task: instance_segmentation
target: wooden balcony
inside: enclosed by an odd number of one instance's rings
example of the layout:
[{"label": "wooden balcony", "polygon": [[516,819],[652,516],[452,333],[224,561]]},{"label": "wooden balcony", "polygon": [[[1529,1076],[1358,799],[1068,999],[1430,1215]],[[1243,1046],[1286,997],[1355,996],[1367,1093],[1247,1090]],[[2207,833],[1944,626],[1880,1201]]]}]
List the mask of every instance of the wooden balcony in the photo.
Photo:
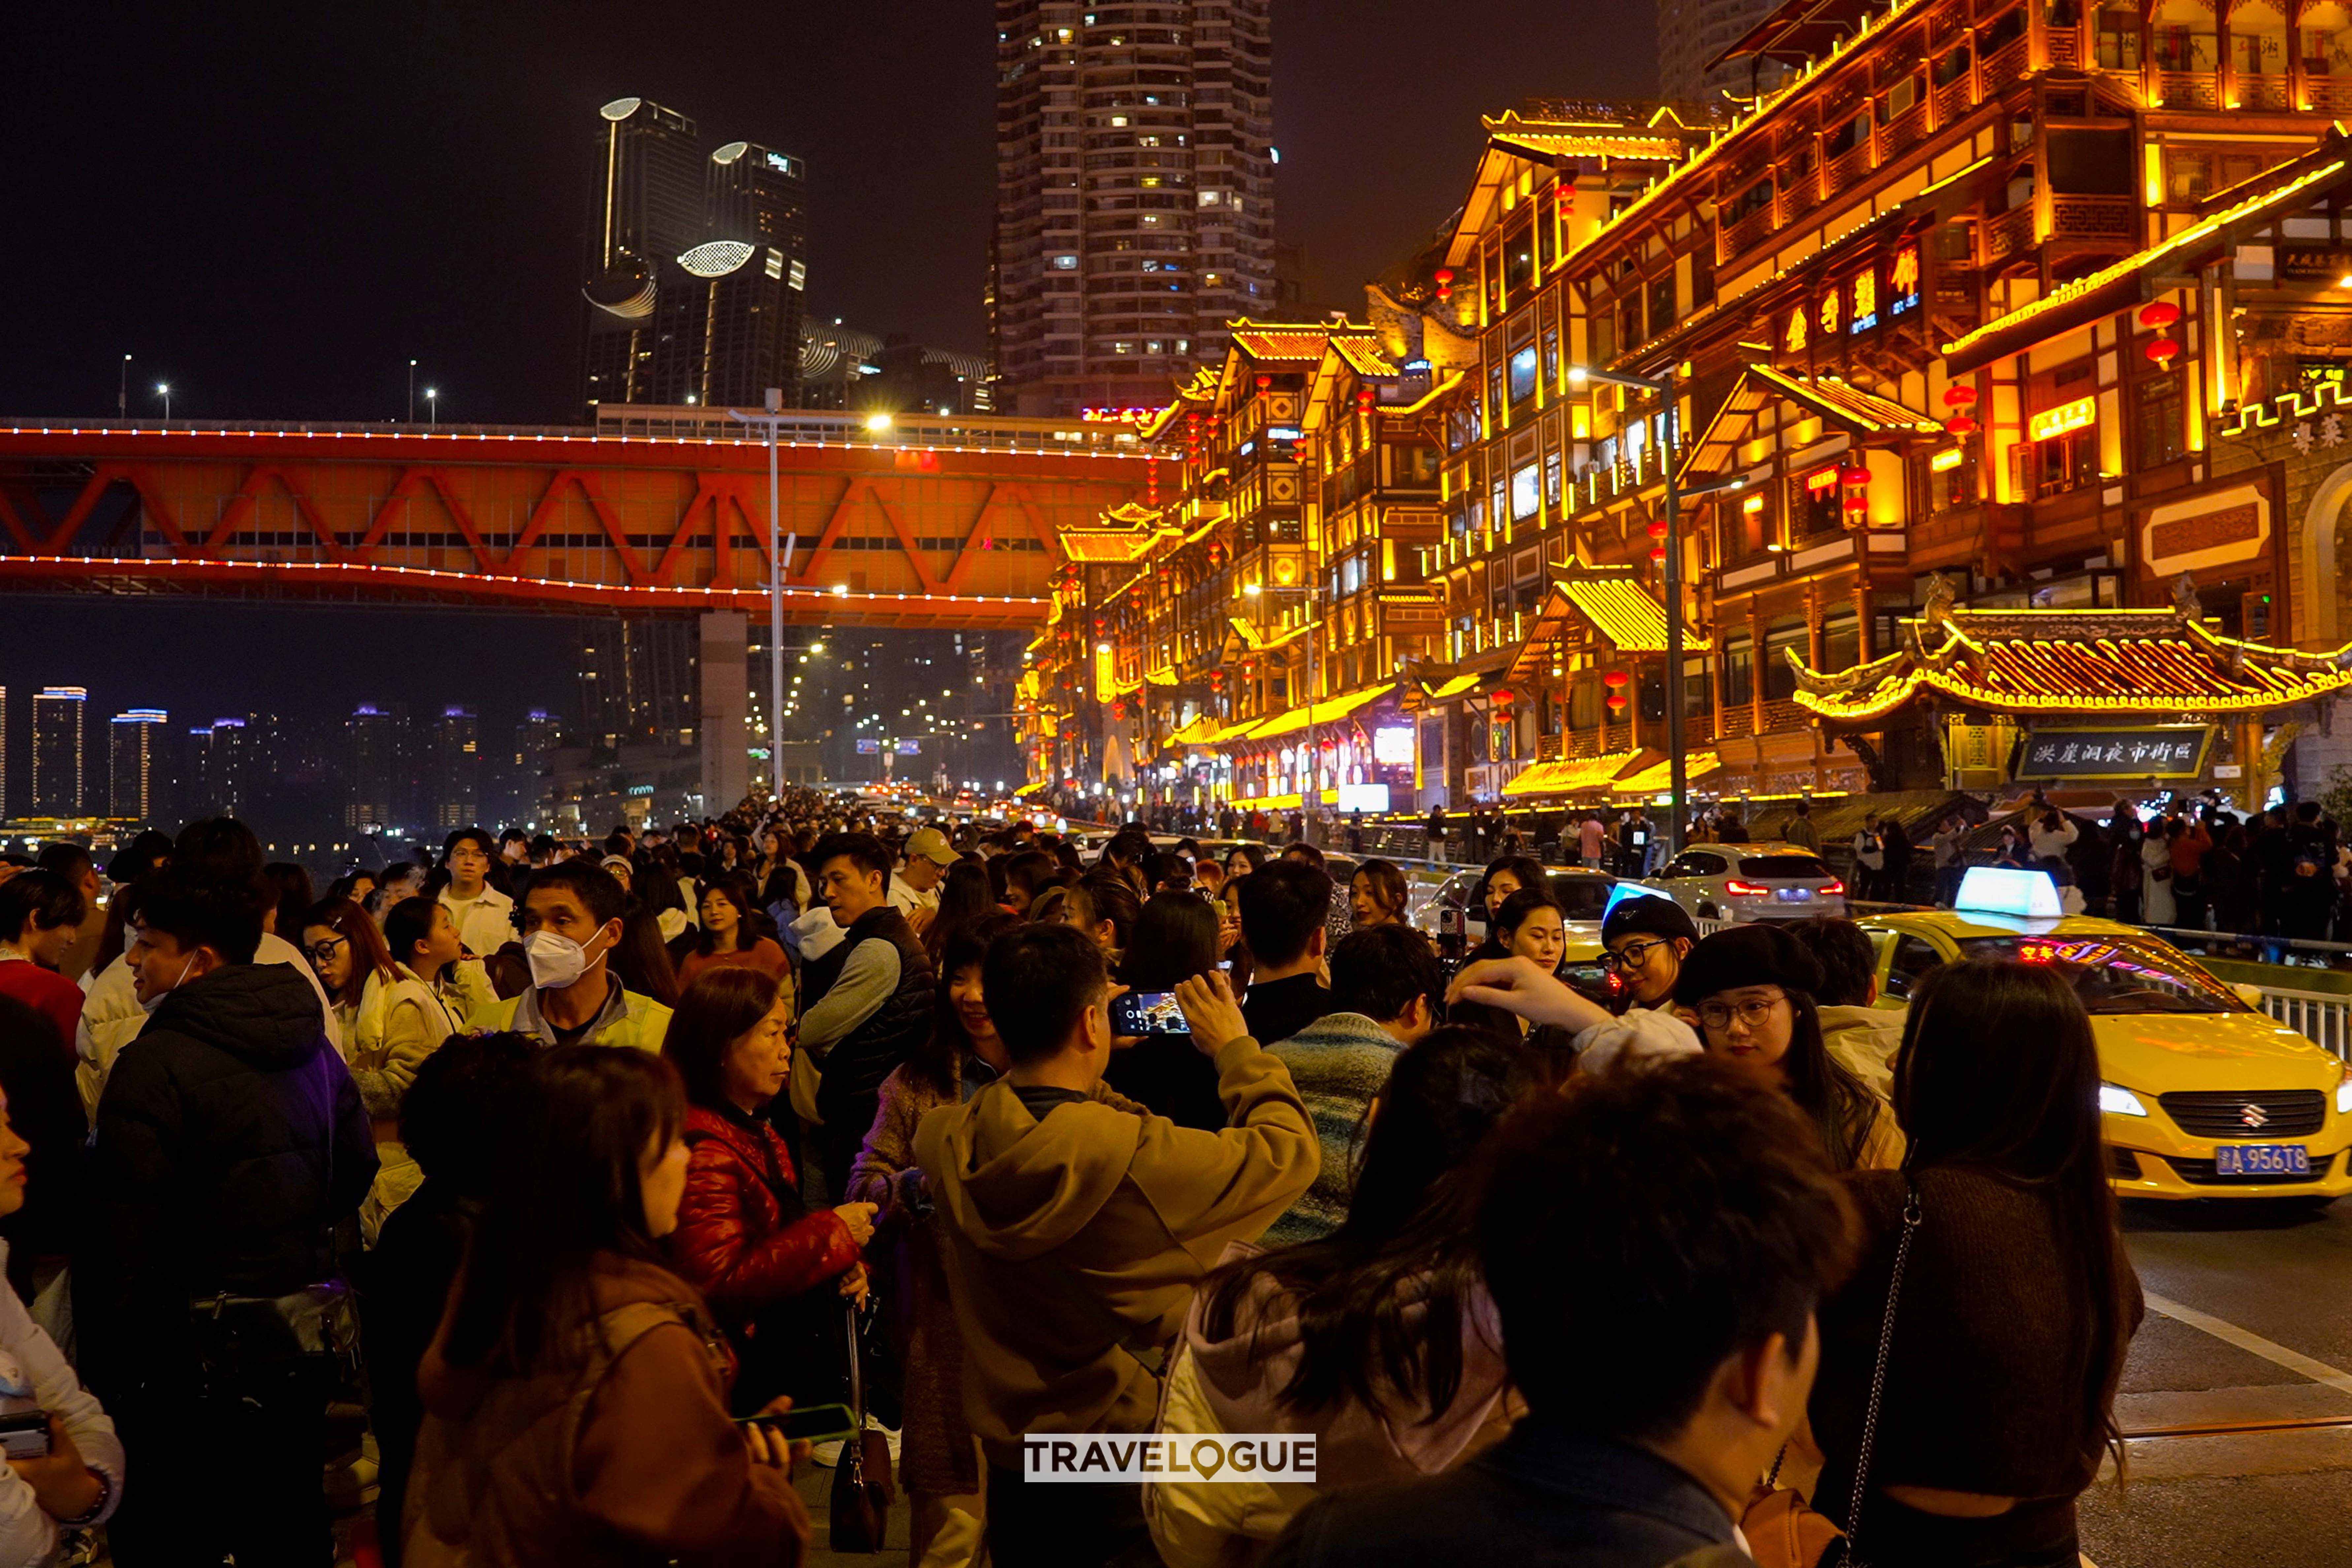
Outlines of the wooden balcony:
[{"label": "wooden balcony", "polygon": [[2057,194],[2053,196],[2053,224],[2049,238],[2055,240],[2114,241],[2127,249],[2138,242],[2138,205],[2133,197],[2124,196]]},{"label": "wooden balcony", "polygon": [[2156,101],[2161,108],[2217,110],[2221,104],[2215,74],[2210,71],[2166,71],[2158,72]]},{"label": "wooden balcony", "polygon": [[2032,249],[2034,242],[2033,210],[2030,203],[1990,219],[1981,229],[1985,260],[1989,263],[1997,263]]},{"label": "wooden balcony", "polygon": [[1850,186],[1873,167],[1872,150],[1868,141],[1864,140],[1827,163],[1824,167],[1822,185],[1825,195],[1833,195]]},{"label": "wooden balcony", "polygon": [[1983,97],[1990,97],[2022,79],[2028,64],[2028,37],[2021,36],[1982,59],[1979,67]]},{"label": "wooden balcony", "polygon": [[2288,78],[2282,74],[2241,75],[2235,81],[2235,107],[2245,110],[2285,110],[2293,107]]},{"label": "wooden balcony", "polygon": [[1964,71],[1952,80],[1934,89],[1931,97],[1936,121],[1939,127],[1950,125],[1964,117],[1973,104],[1971,72]]},{"label": "wooden balcony", "polygon": [[1717,261],[1721,263],[1741,255],[1769,236],[1772,231],[1773,215],[1770,205],[1767,205],[1730,226],[1718,231]]},{"label": "wooden balcony", "polygon": [[2305,94],[2310,110],[2325,111],[2352,111],[2352,78],[2306,79]]},{"label": "wooden balcony", "polygon": [[1919,141],[1925,133],[1927,124],[1926,104],[1916,104],[1904,114],[1876,130],[1877,161],[1882,165],[1891,162]]}]

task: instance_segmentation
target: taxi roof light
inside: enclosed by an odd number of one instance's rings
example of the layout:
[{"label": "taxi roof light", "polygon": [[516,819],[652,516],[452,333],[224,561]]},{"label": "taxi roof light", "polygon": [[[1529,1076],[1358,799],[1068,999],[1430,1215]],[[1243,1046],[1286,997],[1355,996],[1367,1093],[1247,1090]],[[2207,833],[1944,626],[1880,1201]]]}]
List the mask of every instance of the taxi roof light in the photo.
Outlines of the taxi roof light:
[{"label": "taxi roof light", "polygon": [[2032,919],[2057,919],[2064,913],[2054,881],[2046,872],[2012,868],[1974,867],[1965,872],[1953,905],[1957,911],[1984,912]]}]

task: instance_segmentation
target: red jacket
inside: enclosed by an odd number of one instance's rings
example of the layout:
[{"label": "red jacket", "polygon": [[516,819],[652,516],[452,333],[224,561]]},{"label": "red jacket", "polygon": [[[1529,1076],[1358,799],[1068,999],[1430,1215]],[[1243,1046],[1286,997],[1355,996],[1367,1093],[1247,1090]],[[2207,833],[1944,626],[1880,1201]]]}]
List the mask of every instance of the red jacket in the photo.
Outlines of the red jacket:
[{"label": "red jacket", "polygon": [[861,1256],[845,1222],[828,1209],[808,1213],[799,1205],[790,1154],[773,1129],[694,1106],[684,1125],[691,1158],[677,1228],[669,1243],[681,1274],[702,1291],[720,1321],[740,1326],[762,1309],[810,1290],[848,1271]]}]

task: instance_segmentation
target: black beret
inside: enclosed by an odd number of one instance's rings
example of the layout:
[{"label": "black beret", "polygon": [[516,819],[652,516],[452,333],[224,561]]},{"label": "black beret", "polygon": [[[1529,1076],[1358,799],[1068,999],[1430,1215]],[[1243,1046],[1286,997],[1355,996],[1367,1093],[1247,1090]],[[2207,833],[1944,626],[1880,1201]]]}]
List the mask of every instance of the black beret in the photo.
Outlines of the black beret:
[{"label": "black beret", "polygon": [[1816,957],[1789,932],[1768,921],[1731,926],[1704,938],[1682,961],[1674,997],[1681,1005],[1693,1005],[1718,993],[1748,986],[1778,985],[1786,990],[1814,994],[1822,986],[1823,975]]},{"label": "black beret", "polygon": [[1623,935],[1639,933],[1697,942],[1700,936],[1691,916],[1673,898],[1636,894],[1623,898],[1605,914],[1601,935],[1604,944]]}]

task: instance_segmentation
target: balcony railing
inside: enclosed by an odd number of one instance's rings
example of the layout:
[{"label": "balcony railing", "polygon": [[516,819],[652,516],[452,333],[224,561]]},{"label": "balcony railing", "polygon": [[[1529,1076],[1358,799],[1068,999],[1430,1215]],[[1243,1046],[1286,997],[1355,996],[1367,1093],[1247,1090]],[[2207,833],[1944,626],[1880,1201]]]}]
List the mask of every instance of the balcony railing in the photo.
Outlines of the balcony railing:
[{"label": "balcony railing", "polygon": [[2031,249],[2034,242],[2033,211],[2031,204],[2020,206],[1990,220],[1982,228],[1986,259],[1992,263]]},{"label": "balcony railing", "polygon": [[2047,36],[2049,63],[2053,67],[2074,68],[2083,64],[2080,32],[2071,27],[2053,27]]},{"label": "balcony railing", "polygon": [[2052,238],[2114,240],[2127,246],[2137,243],[2137,205],[2133,197],[2059,194],[2053,195]]},{"label": "balcony railing", "polygon": [[1829,162],[1824,168],[1823,188],[1827,194],[1835,194],[1852,184],[1872,167],[1872,150],[1865,139]]},{"label": "balcony railing", "polygon": [[2284,74],[2241,75],[2236,81],[2237,107],[2245,110],[2286,110],[2292,107],[2288,79]]},{"label": "balcony railing", "polygon": [[2352,78],[2306,79],[2305,93],[2310,108],[2315,110],[2352,110]]},{"label": "balcony railing", "polygon": [[2158,72],[2156,99],[2161,108],[2217,109],[2220,105],[2218,86],[2211,71],[2168,71]]},{"label": "balcony railing", "polygon": [[1972,101],[1972,72],[1964,71],[1952,80],[1932,89],[1932,101],[1937,122],[1940,126],[1948,126],[1965,116]]},{"label": "balcony railing", "polygon": [[1923,103],[1915,105],[1904,114],[1877,130],[1878,161],[1881,164],[1890,162],[1920,140],[1927,127],[1926,107]]},{"label": "balcony railing", "polygon": [[1727,260],[1741,254],[1769,236],[1772,230],[1773,216],[1771,206],[1768,204],[1732,225],[1719,231],[1717,252],[1719,261]]},{"label": "balcony railing", "polygon": [[2027,37],[2021,36],[1985,58],[1979,67],[1983,95],[1988,97],[2022,79],[2027,66]]}]

